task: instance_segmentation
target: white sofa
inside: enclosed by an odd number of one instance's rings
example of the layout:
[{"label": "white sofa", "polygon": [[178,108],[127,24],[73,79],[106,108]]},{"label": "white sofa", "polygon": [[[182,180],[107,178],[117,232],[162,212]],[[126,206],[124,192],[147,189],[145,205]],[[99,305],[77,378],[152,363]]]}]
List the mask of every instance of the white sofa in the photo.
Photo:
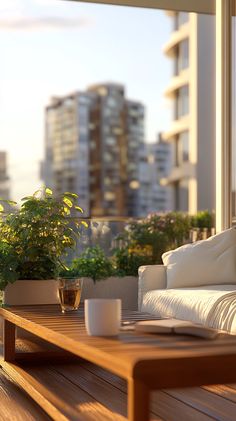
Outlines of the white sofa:
[{"label": "white sofa", "polygon": [[230,229],[207,240],[188,245],[167,253],[163,257],[164,265],[143,266],[139,268],[139,280],[138,303],[139,310],[163,317],[171,317],[195,322],[203,325],[236,333],[236,228]]},{"label": "white sofa", "polygon": [[152,266],[143,266],[139,268],[139,290],[138,294],[139,304],[139,310],[155,315],[163,317],[171,317],[179,319],[186,320],[205,325],[211,327],[225,330],[229,332],[236,333],[236,285],[229,285],[225,284],[219,285],[212,285],[196,287],[167,289],[166,286],[166,267],[163,265],[154,265]]}]

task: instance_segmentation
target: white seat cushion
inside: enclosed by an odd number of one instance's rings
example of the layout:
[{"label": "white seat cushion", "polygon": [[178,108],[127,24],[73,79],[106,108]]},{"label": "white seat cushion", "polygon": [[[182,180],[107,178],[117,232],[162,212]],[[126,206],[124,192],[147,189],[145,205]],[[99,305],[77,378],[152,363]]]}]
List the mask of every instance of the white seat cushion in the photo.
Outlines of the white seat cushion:
[{"label": "white seat cushion", "polygon": [[236,226],[207,239],[183,246],[171,251],[164,253],[162,257],[164,265],[167,266],[167,288],[180,288],[197,287],[203,285],[236,284]]},{"label": "white seat cushion", "polygon": [[149,291],[144,294],[141,310],[160,317],[168,317],[191,321],[195,323],[199,323],[212,328],[222,329],[236,334],[236,285],[212,285],[210,286],[202,286],[198,288],[183,288],[175,289],[155,290]]}]

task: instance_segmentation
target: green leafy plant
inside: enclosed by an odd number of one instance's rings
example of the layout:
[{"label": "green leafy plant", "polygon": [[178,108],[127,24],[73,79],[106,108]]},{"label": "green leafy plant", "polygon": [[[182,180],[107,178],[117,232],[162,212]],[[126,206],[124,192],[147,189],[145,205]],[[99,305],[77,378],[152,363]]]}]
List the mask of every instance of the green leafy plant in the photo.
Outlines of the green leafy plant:
[{"label": "green leafy plant", "polygon": [[6,243],[2,241],[0,241],[0,285],[5,285],[6,279],[10,282],[14,282],[16,278],[16,271],[18,263],[17,260],[17,255],[13,247]]},{"label": "green leafy plant", "polygon": [[140,254],[140,252],[136,250],[130,250],[127,248],[117,248],[114,252],[114,265],[115,275],[120,277],[125,276],[137,276],[138,272],[138,268],[143,265],[151,264],[152,260],[151,257],[146,254],[145,253],[145,249],[143,254]]},{"label": "green leafy plant", "polygon": [[203,210],[205,211],[201,211],[197,212],[197,214],[191,217],[191,226],[194,228],[204,228],[209,230],[214,227],[215,220],[214,215],[207,210]]},{"label": "green leafy plant", "polygon": [[69,271],[65,271],[61,272],[61,276],[68,276],[89,277],[93,279],[93,281],[104,279],[113,275],[114,274],[114,270],[112,262],[107,256],[106,258],[104,251],[98,246],[93,247],[89,247],[81,254],[79,258],[74,259],[70,268]]},{"label": "green leafy plant", "polygon": [[45,187],[35,192],[32,196],[22,198],[23,203],[20,208],[6,216],[4,215],[3,210],[4,201],[1,201],[0,228],[0,289],[4,289],[7,283],[16,281],[18,279],[48,279],[55,278],[61,269],[67,269],[63,260],[66,256],[69,249],[76,247],[76,240],[79,236],[79,229],[82,224],[86,226],[86,222],[82,221],[70,220],[69,216],[77,212],[82,214],[83,210],[78,205],[78,195],[68,192],[55,197],[49,188]]}]

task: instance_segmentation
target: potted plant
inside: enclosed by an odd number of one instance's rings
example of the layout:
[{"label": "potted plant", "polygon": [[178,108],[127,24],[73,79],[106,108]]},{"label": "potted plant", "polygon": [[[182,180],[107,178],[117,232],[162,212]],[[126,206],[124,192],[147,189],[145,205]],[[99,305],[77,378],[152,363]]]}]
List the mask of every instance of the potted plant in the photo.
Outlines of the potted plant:
[{"label": "potted plant", "polygon": [[[107,257],[101,247],[97,245],[98,246],[89,247],[84,250],[79,257],[73,259],[71,266],[68,273],[72,276],[77,276],[85,278],[91,278],[95,285],[96,281],[103,280],[110,277],[114,274],[114,270],[113,263],[109,257]],[[62,275],[66,275],[68,272],[68,270],[62,272]]]},{"label": "potted plant", "polygon": [[[121,299],[123,308],[127,308],[135,310],[137,309],[138,295],[138,284],[137,273],[129,273],[126,267],[121,271],[117,266],[117,260],[114,256],[110,257],[106,255],[104,251],[100,246],[96,245],[96,246],[89,247],[82,252],[79,257],[73,259],[70,268],[66,273],[73,277],[83,277],[82,301],[86,298],[117,298]],[[62,272],[62,276],[66,275]]]},{"label": "potted plant", "polygon": [[[60,271],[67,269],[64,260],[69,250],[75,247],[81,224],[87,226],[86,222],[68,218],[77,212],[82,214],[83,210],[77,205],[78,197],[75,193],[66,192],[55,198],[51,189],[44,187],[32,195],[23,198],[21,206],[8,215],[4,215],[4,201],[1,200],[0,211],[0,289],[5,291],[5,304],[49,304],[58,302],[56,279]],[[12,206],[16,202],[6,202]]]}]

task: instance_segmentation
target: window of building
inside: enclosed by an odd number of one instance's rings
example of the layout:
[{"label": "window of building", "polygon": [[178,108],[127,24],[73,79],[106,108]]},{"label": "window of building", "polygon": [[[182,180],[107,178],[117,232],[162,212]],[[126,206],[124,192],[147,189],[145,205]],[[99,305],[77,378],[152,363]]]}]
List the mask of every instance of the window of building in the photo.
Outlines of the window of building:
[{"label": "window of building", "polygon": [[189,89],[187,85],[185,85],[178,90],[176,96],[176,119],[180,118],[183,116],[188,114],[189,112]]},{"label": "window of building", "polygon": [[112,133],[116,135],[120,135],[123,134],[123,129],[120,127],[113,127],[112,129]]},{"label": "window of building", "polygon": [[89,105],[90,101],[90,98],[86,97],[87,96],[80,95],[79,98],[79,104],[84,105]]},{"label": "window of building", "polygon": [[189,41],[187,38],[179,43],[177,50],[177,55],[176,53],[177,59],[176,57],[177,63],[177,74],[178,74],[183,70],[189,67]]},{"label": "window of building", "polygon": [[82,123],[79,127],[79,134],[82,135],[87,135],[88,131],[88,126],[86,125],[82,125]]},{"label": "window of building", "polygon": [[112,179],[108,177],[105,177],[104,180],[104,185],[106,186],[110,186],[112,183]]},{"label": "window of building", "polygon": [[110,137],[106,137],[105,140],[105,144],[109,146],[113,146],[117,144],[116,138],[109,136]]},{"label": "window of building", "polygon": [[185,180],[185,179],[175,183],[174,187],[175,201],[175,207],[177,211],[180,211],[187,212],[189,208],[189,184],[188,180]]},{"label": "window of building", "polygon": [[175,146],[176,144],[176,166],[180,166],[185,162],[189,161],[189,132],[187,131],[185,131],[181,133],[176,137]]},{"label": "window of building", "polygon": [[111,153],[105,152],[104,155],[104,160],[106,163],[110,163],[113,162],[113,158]]},{"label": "window of building", "polygon": [[129,187],[134,190],[139,189],[140,187],[140,182],[137,180],[133,180],[129,183]]},{"label": "window of building", "polygon": [[109,118],[112,114],[112,108],[111,108],[107,106],[108,107],[104,107],[103,110],[103,115],[106,119],[107,116]]},{"label": "window of building", "polygon": [[90,140],[90,149],[92,150],[96,149],[96,141],[94,140]]},{"label": "window of building", "polygon": [[100,96],[105,96],[109,93],[108,92],[107,88],[102,86],[103,87],[99,87],[98,90]]},{"label": "window of building", "polygon": [[115,194],[113,192],[107,191],[106,193],[105,191],[104,198],[104,199],[108,201],[112,201],[115,200]]},{"label": "window of building", "polygon": [[85,106],[81,104],[80,103],[78,115],[79,119],[79,125],[83,126],[87,126],[88,128],[88,122],[89,124],[88,117],[88,111],[89,111],[88,107]]},{"label": "window of building", "polygon": [[109,96],[106,101],[107,106],[111,108],[116,108],[120,105],[119,104],[116,98],[115,98],[111,96]]}]

